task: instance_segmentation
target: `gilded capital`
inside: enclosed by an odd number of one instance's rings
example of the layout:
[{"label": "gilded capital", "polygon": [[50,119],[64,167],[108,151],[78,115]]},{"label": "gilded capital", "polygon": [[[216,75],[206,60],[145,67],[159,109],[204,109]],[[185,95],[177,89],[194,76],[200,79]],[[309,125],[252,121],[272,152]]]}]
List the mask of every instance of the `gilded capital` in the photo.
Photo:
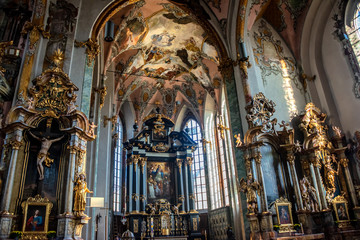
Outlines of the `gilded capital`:
[{"label": "gilded capital", "polygon": [[88,57],[88,63],[87,61],[88,66],[90,66],[94,60],[96,56],[100,53],[100,47],[96,40],[89,38],[87,41],[83,42],[79,42],[75,40],[75,47],[86,47],[86,53]]},{"label": "gilded capital", "polygon": [[340,160],[340,164],[345,168],[349,167],[348,166],[349,160],[347,158],[343,158]]},{"label": "gilded capital", "polygon": [[10,146],[11,145],[13,150],[17,150],[21,147],[22,143],[21,141],[15,140],[11,140],[10,142]]}]

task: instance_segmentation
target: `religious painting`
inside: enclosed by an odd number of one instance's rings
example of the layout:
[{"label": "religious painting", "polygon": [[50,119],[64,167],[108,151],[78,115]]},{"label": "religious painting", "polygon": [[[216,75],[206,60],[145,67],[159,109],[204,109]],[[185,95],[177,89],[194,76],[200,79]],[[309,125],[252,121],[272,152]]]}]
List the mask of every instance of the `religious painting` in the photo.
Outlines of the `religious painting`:
[{"label": "religious painting", "polygon": [[277,217],[278,223],[280,227],[280,230],[291,231],[293,228],[293,222],[292,215],[291,204],[288,200],[281,197],[281,198],[276,200],[275,202],[275,206]]},{"label": "religious painting", "polygon": [[148,201],[151,203],[158,199],[165,199],[170,200],[175,193],[174,192],[173,184],[171,174],[171,164],[167,162],[148,162],[147,169],[147,179],[148,197]]},{"label": "religious painting", "polygon": [[334,198],[332,202],[333,204],[333,208],[336,216],[336,220],[340,223],[349,222],[350,220],[348,211],[347,200],[342,196],[340,195],[335,198]]},{"label": "religious painting", "polygon": [[22,229],[25,235],[27,233],[30,234],[42,234],[40,233],[46,234],[48,230],[49,217],[53,204],[46,198],[42,198],[38,195],[34,198],[30,197],[24,202],[22,204],[23,212],[24,214],[23,227]]},{"label": "religious painting", "polygon": [[269,205],[281,196],[285,195],[285,186],[284,175],[279,153],[270,145],[265,144],[265,145],[261,147],[261,151],[262,159],[261,164],[262,166],[264,179],[266,179],[265,183],[264,183],[267,195],[267,201]]},{"label": "religious painting", "polygon": [[144,36],[145,32],[145,25],[141,17],[137,17],[139,18],[128,19],[126,23],[126,27],[122,29],[118,39],[117,40],[119,44],[120,48],[120,52],[121,52],[134,46],[140,41],[141,41]]}]

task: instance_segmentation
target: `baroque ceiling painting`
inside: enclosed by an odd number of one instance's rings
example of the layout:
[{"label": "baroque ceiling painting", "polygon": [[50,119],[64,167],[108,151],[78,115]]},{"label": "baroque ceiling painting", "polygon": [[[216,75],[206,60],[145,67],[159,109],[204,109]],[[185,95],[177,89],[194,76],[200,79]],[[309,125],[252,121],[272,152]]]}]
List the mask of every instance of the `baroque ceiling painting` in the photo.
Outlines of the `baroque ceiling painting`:
[{"label": "baroque ceiling painting", "polygon": [[[108,56],[106,65],[108,70],[115,65],[115,74],[117,82],[116,92],[121,105],[126,102],[132,103],[139,121],[156,107],[160,106],[165,114],[173,118],[179,107],[184,105],[201,115],[197,104],[204,102],[207,92],[217,103],[222,83],[222,77],[218,70],[219,60],[217,48],[205,31],[196,21],[193,17],[178,7],[164,0],[141,1],[128,8],[124,9],[110,20],[119,24],[114,43],[104,45]],[[216,6],[220,6],[222,1],[211,1]]]}]

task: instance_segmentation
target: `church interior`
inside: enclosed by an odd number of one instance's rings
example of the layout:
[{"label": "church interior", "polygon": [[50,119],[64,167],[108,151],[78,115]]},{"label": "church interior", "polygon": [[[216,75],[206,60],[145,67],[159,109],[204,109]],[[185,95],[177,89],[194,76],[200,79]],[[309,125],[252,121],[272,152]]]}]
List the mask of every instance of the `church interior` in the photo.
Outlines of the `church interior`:
[{"label": "church interior", "polygon": [[33,0],[1,0],[0,8],[0,239],[116,240],[121,239],[191,240],[272,239],[311,239],[360,240],[360,115],[356,109],[360,110],[360,0]]}]

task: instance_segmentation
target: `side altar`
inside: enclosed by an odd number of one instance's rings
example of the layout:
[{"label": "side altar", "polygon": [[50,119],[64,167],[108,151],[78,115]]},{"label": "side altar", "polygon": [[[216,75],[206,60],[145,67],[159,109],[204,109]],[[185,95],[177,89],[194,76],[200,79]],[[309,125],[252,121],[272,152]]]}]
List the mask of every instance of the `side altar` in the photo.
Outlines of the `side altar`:
[{"label": "side altar", "polygon": [[126,184],[127,194],[126,213],[130,231],[133,232],[136,238],[141,237],[178,236],[187,236],[191,239],[200,235],[199,222],[199,215],[195,208],[195,204],[192,167],[192,151],[196,148],[196,144],[185,131],[179,132],[169,130],[174,126],[174,122],[169,118],[159,112],[150,115],[144,119],[144,128],[133,138],[123,144],[127,151],[127,171]]}]

